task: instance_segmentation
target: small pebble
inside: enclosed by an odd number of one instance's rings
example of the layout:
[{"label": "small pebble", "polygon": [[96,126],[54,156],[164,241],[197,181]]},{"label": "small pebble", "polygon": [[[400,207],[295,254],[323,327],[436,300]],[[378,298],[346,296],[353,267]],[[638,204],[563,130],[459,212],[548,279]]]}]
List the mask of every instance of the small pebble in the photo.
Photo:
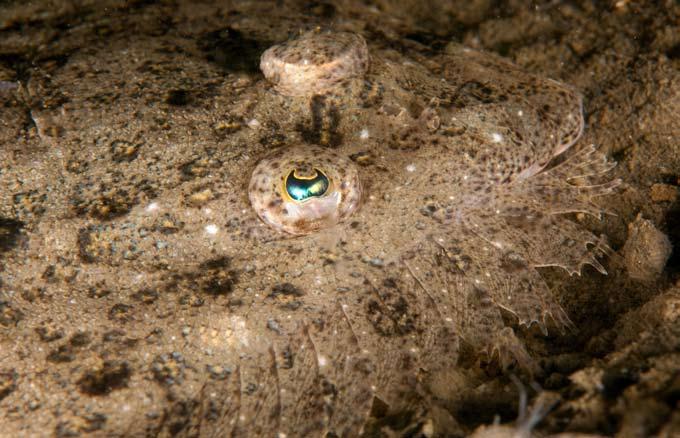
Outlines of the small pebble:
[{"label": "small pebble", "polygon": [[653,202],[673,202],[677,200],[678,196],[678,188],[674,186],[667,184],[658,183],[653,185],[650,190],[650,196]]},{"label": "small pebble", "polygon": [[637,280],[646,281],[653,281],[661,274],[672,251],[672,246],[668,237],[656,228],[652,222],[644,219],[639,214],[633,223],[628,224],[628,238],[623,248],[623,252],[626,266],[630,277]]}]

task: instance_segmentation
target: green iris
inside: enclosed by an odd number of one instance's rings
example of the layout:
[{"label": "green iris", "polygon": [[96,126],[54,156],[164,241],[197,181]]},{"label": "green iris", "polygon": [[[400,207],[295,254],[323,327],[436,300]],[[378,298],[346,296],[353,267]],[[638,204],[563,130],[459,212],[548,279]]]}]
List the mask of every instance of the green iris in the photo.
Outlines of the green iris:
[{"label": "green iris", "polygon": [[295,170],[291,171],[285,182],[285,187],[289,196],[296,201],[304,201],[312,197],[320,197],[324,195],[328,189],[330,184],[328,179],[322,172],[317,169],[314,169],[315,175],[311,177],[302,177],[298,176]]}]

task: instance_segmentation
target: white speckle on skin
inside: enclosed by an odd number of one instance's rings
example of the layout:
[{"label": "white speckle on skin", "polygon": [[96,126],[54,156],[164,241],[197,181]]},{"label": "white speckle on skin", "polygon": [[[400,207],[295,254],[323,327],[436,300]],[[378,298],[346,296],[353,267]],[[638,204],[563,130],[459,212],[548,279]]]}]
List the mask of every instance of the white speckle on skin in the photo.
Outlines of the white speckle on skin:
[{"label": "white speckle on skin", "polygon": [[522,110],[518,110],[517,113],[517,114],[519,117],[523,117],[524,114]]},{"label": "white speckle on skin", "polygon": [[323,367],[327,365],[327,358],[326,360],[325,356],[319,355],[317,359],[318,359],[318,363],[319,367]]},{"label": "white speckle on skin", "polygon": [[367,128],[365,128],[360,131],[360,136],[359,134],[360,139],[365,140],[369,138],[369,132]]},{"label": "white speckle on skin", "polygon": [[217,234],[218,230],[219,230],[217,226],[213,224],[210,224],[205,227],[206,234],[214,235]]},{"label": "white speckle on skin", "polygon": [[411,172],[411,173],[416,171],[416,166],[414,164],[410,164],[406,166],[406,168],[407,172]]},{"label": "white speckle on skin", "polygon": [[495,143],[499,143],[503,141],[503,136],[499,133],[495,133],[495,132],[491,134],[492,140]]},{"label": "white speckle on skin", "polygon": [[256,129],[260,127],[261,126],[260,122],[256,119],[252,119],[247,122],[248,127],[252,129]]},{"label": "white speckle on skin", "polygon": [[145,210],[148,212],[152,212],[158,210],[159,206],[157,202],[152,202],[147,206]]}]

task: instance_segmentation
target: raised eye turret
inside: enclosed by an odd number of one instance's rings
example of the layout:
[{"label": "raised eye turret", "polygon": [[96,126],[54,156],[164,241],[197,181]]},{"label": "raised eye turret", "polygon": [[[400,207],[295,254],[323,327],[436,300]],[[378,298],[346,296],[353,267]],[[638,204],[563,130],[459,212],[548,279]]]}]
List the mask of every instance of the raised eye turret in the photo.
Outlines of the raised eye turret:
[{"label": "raised eye turret", "polygon": [[289,148],[280,150],[260,161],[253,172],[249,187],[249,196],[251,204],[261,219],[274,228],[295,235],[307,234],[332,226],[348,217],[359,206],[362,191],[358,173],[352,162],[333,152],[317,147]]},{"label": "raised eye turret", "polygon": [[293,96],[299,96],[320,93],[352,78],[363,76],[368,68],[369,60],[367,45],[364,39],[360,35],[346,32],[332,33],[324,33],[316,31],[312,31],[302,35],[297,38],[269,48],[261,55],[260,67],[264,75],[276,88],[282,94]]}]

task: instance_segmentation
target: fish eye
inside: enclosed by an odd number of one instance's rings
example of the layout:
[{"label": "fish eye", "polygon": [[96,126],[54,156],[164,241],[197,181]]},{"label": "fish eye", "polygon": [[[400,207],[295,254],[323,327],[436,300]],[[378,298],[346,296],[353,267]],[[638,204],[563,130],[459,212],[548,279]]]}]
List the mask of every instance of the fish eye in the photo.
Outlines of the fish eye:
[{"label": "fish eye", "polygon": [[307,175],[299,175],[297,170],[292,170],[285,179],[285,194],[295,201],[302,202],[314,197],[318,197],[322,196],[328,191],[330,183],[327,176],[318,169],[313,169],[313,174],[309,176]]},{"label": "fish eye", "polygon": [[348,32],[328,32],[310,31],[292,40],[272,46],[263,53],[261,57],[260,68],[267,80],[272,83],[279,92],[288,96],[300,96],[316,94],[321,94],[343,82],[355,78],[363,77],[368,69],[369,59],[368,47],[364,38],[357,34]]},{"label": "fish eye", "polygon": [[273,228],[290,234],[301,235],[307,234],[331,227],[349,217],[360,205],[362,190],[357,169],[351,161],[334,152],[318,147],[292,147],[279,150],[264,158],[258,163],[252,174],[249,187],[249,197],[251,205],[261,219]]}]

